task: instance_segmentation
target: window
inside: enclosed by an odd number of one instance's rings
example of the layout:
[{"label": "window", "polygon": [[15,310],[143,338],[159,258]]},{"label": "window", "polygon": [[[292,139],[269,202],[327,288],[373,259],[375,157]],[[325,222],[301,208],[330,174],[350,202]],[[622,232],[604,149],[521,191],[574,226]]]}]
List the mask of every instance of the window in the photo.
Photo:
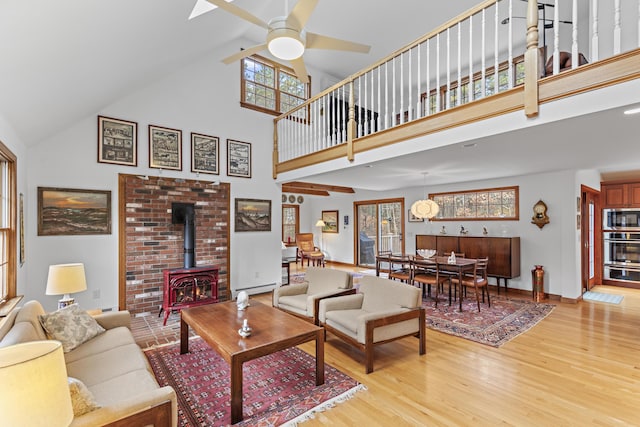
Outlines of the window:
[{"label": "window", "polygon": [[[241,106],[276,115],[286,112],[302,104],[309,98],[310,90],[310,84],[301,82],[295,75],[293,70],[259,56],[244,57],[241,63]],[[300,119],[306,119],[306,109],[299,110]]]},{"label": "window", "polygon": [[0,142],[0,277],[1,285],[0,306],[9,299],[16,296],[16,255],[17,251],[16,238],[16,216],[17,208],[16,185],[16,156]]},{"label": "window", "polygon": [[518,204],[519,196],[519,186],[511,187],[475,190],[462,192],[429,194],[429,197],[439,205],[440,210],[435,220],[465,220],[480,219],[485,220],[489,219],[500,220],[519,220],[519,214]]},{"label": "window", "polygon": [[282,205],[282,240],[285,244],[294,243],[296,242],[296,236],[299,232],[299,205]]}]

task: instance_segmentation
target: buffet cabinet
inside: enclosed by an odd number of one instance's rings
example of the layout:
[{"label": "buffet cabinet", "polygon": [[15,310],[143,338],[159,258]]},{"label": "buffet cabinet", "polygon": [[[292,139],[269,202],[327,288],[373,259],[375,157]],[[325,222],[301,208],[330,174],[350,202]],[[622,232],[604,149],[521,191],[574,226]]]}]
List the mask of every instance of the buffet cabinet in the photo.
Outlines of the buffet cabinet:
[{"label": "buffet cabinet", "polygon": [[430,235],[416,235],[416,249],[435,249],[439,254],[464,253],[466,258],[478,258],[489,257],[489,262],[487,272],[488,276],[505,279],[506,288],[506,280],[520,276],[520,237],[504,237],[470,236]]}]

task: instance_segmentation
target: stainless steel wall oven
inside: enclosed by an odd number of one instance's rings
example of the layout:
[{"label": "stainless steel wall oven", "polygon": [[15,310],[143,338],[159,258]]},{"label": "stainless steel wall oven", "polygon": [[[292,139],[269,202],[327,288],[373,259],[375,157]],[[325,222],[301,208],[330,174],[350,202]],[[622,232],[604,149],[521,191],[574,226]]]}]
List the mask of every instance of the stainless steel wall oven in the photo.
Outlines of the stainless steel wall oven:
[{"label": "stainless steel wall oven", "polygon": [[640,283],[640,229],[637,231],[606,231],[603,233],[604,265],[604,280],[615,280],[636,282]]}]

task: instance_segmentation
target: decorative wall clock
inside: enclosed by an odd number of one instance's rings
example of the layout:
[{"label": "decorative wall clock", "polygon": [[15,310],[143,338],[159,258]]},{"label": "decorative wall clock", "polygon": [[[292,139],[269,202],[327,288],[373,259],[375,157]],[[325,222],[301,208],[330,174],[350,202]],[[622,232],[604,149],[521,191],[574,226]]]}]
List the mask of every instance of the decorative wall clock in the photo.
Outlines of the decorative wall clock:
[{"label": "decorative wall clock", "polygon": [[547,205],[540,199],[533,207],[534,214],[531,222],[536,225],[541,229],[547,224],[549,223],[549,218],[547,215]]}]

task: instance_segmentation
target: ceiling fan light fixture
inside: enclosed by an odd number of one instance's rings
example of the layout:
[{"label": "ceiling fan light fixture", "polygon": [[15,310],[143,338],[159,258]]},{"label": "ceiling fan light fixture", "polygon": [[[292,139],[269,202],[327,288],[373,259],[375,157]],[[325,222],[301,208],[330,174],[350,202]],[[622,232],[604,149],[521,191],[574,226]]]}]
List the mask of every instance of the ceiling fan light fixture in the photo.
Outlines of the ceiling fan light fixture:
[{"label": "ceiling fan light fixture", "polygon": [[286,19],[282,17],[272,20],[269,24],[269,30],[267,38],[267,44],[269,52],[276,57],[283,60],[293,60],[299,58],[304,53],[305,47],[304,37],[301,33],[301,31],[294,28],[287,27]]}]

